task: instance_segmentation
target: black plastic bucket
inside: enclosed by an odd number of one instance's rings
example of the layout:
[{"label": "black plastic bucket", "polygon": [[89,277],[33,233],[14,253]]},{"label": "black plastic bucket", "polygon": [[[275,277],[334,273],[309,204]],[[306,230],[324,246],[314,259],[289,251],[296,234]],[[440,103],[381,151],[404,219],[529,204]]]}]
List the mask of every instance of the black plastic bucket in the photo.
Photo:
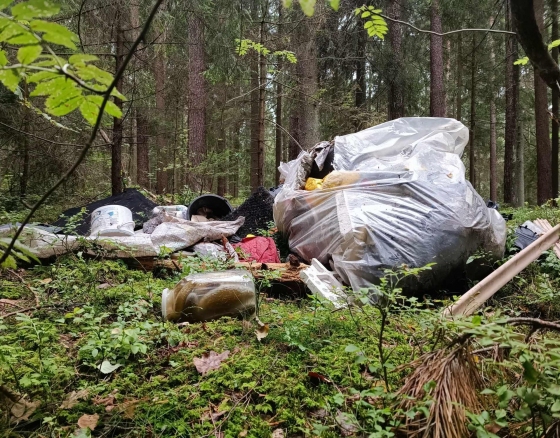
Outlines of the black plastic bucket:
[{"label": "black plastic bucket", "polygon": [[212,194],[208,194],[197,197],[189,206],[187,213],[187,219],[190,220],[192,216],[197,214],[197,213],[201,208],[205,207],[212,211],[211,218],[219,219],[225,216],[231,212],[232,208],[228,201],[224,198],[220,196]]}]

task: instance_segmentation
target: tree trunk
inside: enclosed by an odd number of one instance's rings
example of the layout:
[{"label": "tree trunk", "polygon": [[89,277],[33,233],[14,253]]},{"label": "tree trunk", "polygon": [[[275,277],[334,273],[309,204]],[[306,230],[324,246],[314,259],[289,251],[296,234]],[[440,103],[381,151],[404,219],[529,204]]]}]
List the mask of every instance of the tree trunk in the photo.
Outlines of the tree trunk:
[{"label": "tree trunk", "polygon": [[[356,48],[356,58],[355,65],[356,73],[355,104],[356,108],[364,108],[366,101],[366,64],[365,51],[367,39],[366,29],[364,29],[362,20],[358,17],[355,18],[357,23]],[[359,113],[355,125],[357,131],[363,128]],[[359,7],[364,2],[358,0],[356,6]]]},{"label": "tree trunk", "polygon": [[[207,152],[206,139],[206,108],[207,94],[206,83],[202,73],[206,70],[205,60],[203,23],[201,19],[192,13],[188,21],[188,79],[189,83],[187,92],[188,108],[188,154],[190,167],[195,167],[199,165],[205,157]],[[188,173],[188,183],[193,190],[197,191],[201,191],[203,187],[204,175],[199,175]]]},{"label": "tree trunk", "polygon": [[[217,180],[217,194],[220,196],[225,196],[227,187],[225,174],[226,170],[226,163],[220,160],[220,164],[218,169],[219,173]],[[225,154],[225,133],[222,128],[220,132],[220,137],[217,142],[217,150],[219,157],[223,158]]]},{"label": "tree trunk", "polygon": [[463,69],[462,46],[462,33],[459,32],[457,42],[457,81],[456,110],[456,119],[461,122],[462,116],[462,102],[463,80]]},{"label": "tree trunk", "polygon": [[[490,173],[490,199],[497,203],[498,195],[497,160],[496,128],[496,109],[494,85],[494,76],[495,60],[494,45],[492,40],[490,40],[490,72],[489,76],[490,82],[489,86],[490,92]],[[494,21],[494,17],[490,17],[490,28]]]},{"label": "tree trunk", "polygon": [[517,124],[517,131],[515,149],[515,172],[514,170],[515,177],[515,191],[513,199],[513,205],[516,207],[520,207],[524,206],[525,200],[524,166],[524,147],[523,124],[521,120]]},{"label": "tree trunk", "polygon": [[[551,148],[552,158],[551,162],[552,170],[552,195],[555,199],[558,195],[559,179],[558,159],[559,149],[559,123],[558,119],[559,113],[559,91],[557,87],[553,87],[552,90],[552,122],[551,127],[552,131],[551,140]],[[559,38],[558,21],[558,0],[550,0],[551,20],[552,20],[551,33],[551,40],[554,41]],[[552,50],[552,56],[555,62],[558,63],[558,47],[554,47]]]},{"label": "tree trunk", "polygon": [[[537,149],[537,201],[540,206],[553,197],[551,165],[551,153],[548,124],[549,115],[548,114],[547,89],[546,83],[540,77],[536,68],[534,74],[535,106],[535,130]],[[544,0],[535,0],[534,5],[535,17],[541,34],[544,34]]]},{"label": "tree trunk", "polygon": [[[111,152],[111,179],[112,195],[116,195],[123,192],[122,161],[123,118],[114,118],[113,123],[113,134]],[[115,73],[119,70],[124,60],[125,53],[124,40],[124,32],[122,24],[122,14],[119,6],[116,19],[117,27],[116,42]],[[115,105],[122,110],[123,105],[122,100],[115,96],[114,101]],[[116,84],[117,90],[122,91],[123,82],[122,75]]]},{"label": "tree trunk", "polygon": [[291,160],[296,159],[301,150],[299,145],[300,141],[300,122],[299,117],[297,114],[290,117],[290,130],[291,136],[289,142],[289,154],[288,159]]},{"label": "tree trunk", "polygon": [[[276,125],[275,132],[275,163],[276,167],[275,180],[275,184],[279,186],[280,173],[278,169],[282,160],[283,154],[283,145],[282,141],[283,137],[282,124],[282,97],[283,89],[282,85],[279,80],[276,84],[276,98],[275,121]],[[280,73],[283,64],[279,61],[278,68]]]},{"label": "tree trunk", "polygon": [[[25,105],[23,108],[23,116],[24,120],[23,125],[24,134],[22,139],[23,153],[22,168],[20,180],[20,199],[24,199],[26,197],[29,177],[29,167],[30,163],[29,156],[29,135],[27,135],[30,131],[31,112]],[[26,102],[29,98],[29,93],[27,81],[24,79],[23,86],[23,95]]]},{"label": "tree trunk", "polygon": [[[514,172],[516,168],[514,165],[515,150],[517,146],[518,122],[519,72],[519,67],[513,63],[518,58],[517,43],[516,36],[506,36],[506,68],[505,99],[506,103],[505,114],[504,153],[504,176],[503,181],[504,203],[513,204],[515,195],[520,189],[515,183],[518,179]],[[507,12],[508,30],[514,30],[509,3],[506,3]]]},{"label": "tree trunk", "polygon": [[[446,104],[444,82],[443,40],[443,38],[432,33],[430,36],[430,115],[433,117],[446,117]],[[442,28],[441,17],[439,7],[439,0],[432,0],[431,5],[431,32],[442,33]]]},{"label": "tree trunk", "polygon": [[306,149],[310,148],[320,141],[319,128],[319,110],[316,96],[318,91],[318,78],[317,55],[316,33],[318,25],[318,19],[319,11],[317,10],[314,17],[302,19],[300,24],[296,28],[294,37],[295,39],[295,50],[298,61],[296,65],[296,78],[299,84],[298,91],[294,107],[297,112],[298,140],[302,147]]},{"label": "tree trunk", "polygon": [[[404,97],[402,75],[402,34],[401,25],[390,21],[389,26],[389,39],[392,55],[390,59],[389,79],[388,120],[396,119],[405,116],[404,105]],[[388,15],[398,20],[401,18],[402,0],[390,0],[388,7]]]},{"label": "tree trunk", "polygon": [[469,165],[469,178],[472,185],[476,190],[477,185],[475,167],[476,165],[475,160],[475,145],[476,123],[476,84],[475,80],[476,72],[476,58],[475,54],[476,46],[476,38],[473,33],[472,42],[471,67],[471,94],[470,117]]},{"label": "tree trunk", "polygon": [[154,66],[155,90],[156,112],[157,122],[156,130],[157,134],[156,138],[157,160],[157,182],[156,187],[157,193],[162,194],[167,193],[168,185],[168,172],[166,168],[169,160],[167,148],[167,140],[165,118],[165,95],[166,75],[165,46],[161,46],[157,48]]},{"label": "tree trunk", "polygon": [[137,180],[139,185],[147,189],[150,189],[150,182],[149,175],[150,171],[149,164],[149,147],[148,143],[149,135],[148,119],[145,113],[145,109],[139,106],[136,110],[136,122],[137,130],[136,128],[137,160]]}]

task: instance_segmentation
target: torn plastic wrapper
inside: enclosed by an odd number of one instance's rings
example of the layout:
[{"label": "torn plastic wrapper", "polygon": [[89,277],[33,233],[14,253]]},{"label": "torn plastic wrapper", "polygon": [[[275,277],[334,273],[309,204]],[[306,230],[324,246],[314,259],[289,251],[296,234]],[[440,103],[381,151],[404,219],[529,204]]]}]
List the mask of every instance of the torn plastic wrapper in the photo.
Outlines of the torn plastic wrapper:
[{"label": "torn plastic wrapper", "polygon": [[412,288],[429,289],[437,286],[457,268],[462,268],[470,255],[481,248],[499,257],[504,253],[506,234],[505,222],[496,210],[487,208],[484,201],[464,178],[465,169],[460,157],[468,141],[468,128],[454,119],[434,118],[402,118],[357,133],[335,138],[333,166],[335,171],[325,178],[322,190],[306,191],[301,189],[301,175],[312,155],[305,152],[283,169],[289,169],[283,189],[275,199],[274,218],[279,230],[287,233],[291,250],[307,261],[316,258],[324,265],[333,267],[345,283],[357,289],[376,283],[386,269],[392,269],[404,264],[410,267],[422,267],[429,263],[436,263],[431,270],[422,273],[421,284],[415,284]]},{"label": "torn plastic wrapper", "polygon": [[[95,237],[83,237],[83,239],[93,241],[107,252],[106,257],[122,258],[137,257],[149,257],[158,256],[164,248],[169,252],[173,252],[187,248],[201,241],[210,241],[217,240],[224,236],[228,237],[234,234],[244,222],[244,217],[240,217],[234,221],[217,221],[205,223],[197,223],[177,218],[164,216],[166,221],[157,226],[151,234],[137,233],[131,236]],[[38,258],[47,258],[60,255],[72,251],[78,247],[80,241],[74,236],[59,235],[31,226],[26,226],[20,238],[20,242],[29,247],[30,252]],[[0,237],[10,237],[13,233],[13,227],[3,225],[0,229]]]}]

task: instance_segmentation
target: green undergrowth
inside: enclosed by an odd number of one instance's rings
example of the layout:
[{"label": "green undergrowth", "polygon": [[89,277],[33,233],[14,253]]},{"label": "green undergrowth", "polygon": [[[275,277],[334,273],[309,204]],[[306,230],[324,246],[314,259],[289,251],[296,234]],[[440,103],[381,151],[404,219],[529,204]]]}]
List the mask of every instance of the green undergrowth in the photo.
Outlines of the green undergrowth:
[{"label": "green undergrowth", "polygon": [[[259,291],[259,320],[266,325],[263,331],[256,322],[228,318],[197,324],[177,324],[161,320],[161,290],[174,287],[184,274],[231,268],[227,263],[193,259],[180,260],[184,272],[157,278],[151,273],[128,269],[122,261],[86,259],[79,254],[64,257],[51,264],[0,273],[0,437],[115,437],[254,437],[355,436],[382,437],[405,436],[415,422],[429,418],[435,407],[447,402],[437,390],[440,386],[458,384],[444,373],[459,365],[461,379],[474,367],[481,380],[468,383],[479,404],[466,406],[464,428],[473,436],[488,438],[503,436],[544,436],[560,424],[560,342],[556,331],[536,330],[531,324],[510,318],[533,317],[554,320],[560,316],[557,295],[560,263],[550,252],[507,285],[486,308],[471,317],[454,321],[443,317],[441,311],[449,303],[404,296],[399,287],[402,280],[430,268],[411,269],[404,266],[388,272],[377,288],[350,295],[351,307],[338,309],[307,295],[295,300],[267,297],[266,289],[274,274],[256,283]],[[195,366],[219,354],[214,370],[202,373]],[[463,352],[473,359],[443,366],[456,352]],[[17,395],[20,411],[4,409],[9,394]],[[411,376],[418,380],[416,396],[410,396]],[[426,375],[418,377],[413,372],[428,362]]]}]

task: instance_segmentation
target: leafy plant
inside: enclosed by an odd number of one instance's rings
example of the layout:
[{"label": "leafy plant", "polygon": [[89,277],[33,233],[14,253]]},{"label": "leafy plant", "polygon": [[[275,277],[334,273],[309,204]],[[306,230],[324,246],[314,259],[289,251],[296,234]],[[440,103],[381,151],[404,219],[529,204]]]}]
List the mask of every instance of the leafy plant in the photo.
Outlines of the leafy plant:
[{"label": "leafy plant", "polygon": [[366,29],[369,36],[372,37],[377,37],[382,40],[383,40],[388,31],[388,27],[386,22],[384,18],[380,14],[382,9],[378,9],[373,6],[368,6],[364,5],[355,10],[355,15],[359,15],[365,20],[364,25],[364,29]]},{"label": "leafy plant", "polygon": [[[54,116],[64,116],[78,109],[89,124],[94,125],[98,116],[104,93],[113,80],[113,75],[93,64],[98,58],[94,55],[75,53],[67,59],[56,54],[50,46],[52,44],[71,50],[76,50],[77,35],[61,24],[42,20],[58,14],[60,7],[52,1],[40,0],[31,0],[11,6],[11,15],[0,11],[0,43],[7,43],[18,48],[16,57],[18,62],[10,63],[10,57],[6,51],[0,48],[0,82],[10,90],[16,93],[19,84],[22,80],[35,85],[29,96],[45,98],[45,111]],[[122,117],[122,112],[115,103],[108,101],[105,107],[106,113],[114,117]],[[0,9],[7,9],[14,1],[5,0],[0,3]],[[116,88],[111,94],[125,101],[125,98]]]}]

